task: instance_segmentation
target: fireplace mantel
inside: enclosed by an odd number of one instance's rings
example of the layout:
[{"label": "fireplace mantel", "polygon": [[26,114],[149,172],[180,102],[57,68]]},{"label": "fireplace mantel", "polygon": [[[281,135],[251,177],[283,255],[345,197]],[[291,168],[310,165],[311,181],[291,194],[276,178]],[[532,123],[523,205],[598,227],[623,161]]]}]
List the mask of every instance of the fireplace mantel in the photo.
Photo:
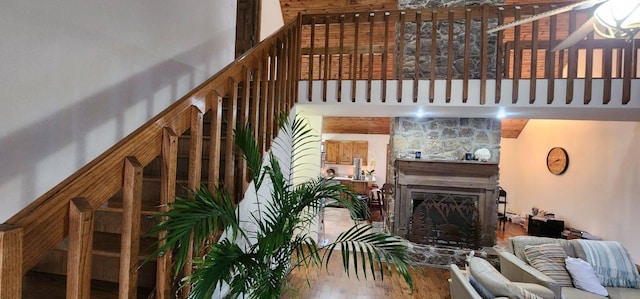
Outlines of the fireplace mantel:
[{"label": "fireplace mantel", "polygon": [[496,205],[498,170],[498,164],[489,162],[440,160],[399,159],[395,161],[396,181],[396,191],[394,212],[395,216],[394,233],[404,237],[408,234],[410,218],[412,217],[412,192],[446,192],[478,195],[478,230],[481,246],[493,246],[495,242],[495,231],[497,222]]}]

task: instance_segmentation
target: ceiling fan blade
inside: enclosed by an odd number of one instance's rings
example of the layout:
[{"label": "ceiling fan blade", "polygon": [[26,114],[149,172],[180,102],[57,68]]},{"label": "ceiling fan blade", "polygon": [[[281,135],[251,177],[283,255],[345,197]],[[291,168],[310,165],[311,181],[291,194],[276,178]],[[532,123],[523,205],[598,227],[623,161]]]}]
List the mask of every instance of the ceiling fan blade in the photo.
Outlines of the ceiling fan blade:
[{"label": "ceiling fan blade", "polygon": [[595,17],[591,17],[580,27],[554,48],[552,51],[557,51],[565,49],[572,46],[581,40],[586,36],[593,31],[595,21]]},{"label": "ceiling fan blade", "polygon": [[487,34],[493,33],[499,31],[527,23],[547,17],[570,11],[576,9],[584,9],[589,8],[596,5],[609,0],[587,0],[578,2],[551,10],[521,19],[511,22],[503,24],[487,30]]}]

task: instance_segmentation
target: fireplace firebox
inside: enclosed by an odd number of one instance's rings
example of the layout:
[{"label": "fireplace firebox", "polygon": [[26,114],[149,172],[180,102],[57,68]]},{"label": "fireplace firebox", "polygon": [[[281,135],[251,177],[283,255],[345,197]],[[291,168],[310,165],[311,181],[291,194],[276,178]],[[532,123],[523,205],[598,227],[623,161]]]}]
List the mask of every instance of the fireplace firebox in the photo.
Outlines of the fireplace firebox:
[{"label": "fireplace firebox", "polygon": [[407,238],[413,242],[438,246],[475,249],[495,245],[495,231],[497,223],[496,205],[498,168],[497,164],[472,161],[441,161],[409,159],[395,162],[396,177],[396,186],[394,216],[394,233]]}]

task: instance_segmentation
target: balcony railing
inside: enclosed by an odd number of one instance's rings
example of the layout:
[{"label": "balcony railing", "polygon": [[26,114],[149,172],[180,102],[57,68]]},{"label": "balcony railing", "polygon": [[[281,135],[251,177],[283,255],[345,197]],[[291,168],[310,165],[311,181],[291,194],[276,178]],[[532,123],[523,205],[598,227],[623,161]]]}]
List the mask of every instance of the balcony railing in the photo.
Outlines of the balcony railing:
[{"label": "balcony railing", "polygon": [[[459,94],[465,104],[476,94],[480,94],[479,104],[527,102],[553,104],[558,93],[555,84],[561,82],[566,103],[571,103],[579,86],[586,105],[593,105],[592,94],[602,99],[601,105],[613,102],[613,94],[621,94],[619,105],[632,103],[632,83],[636,76],[637,53],[632,44],[622,41],[598,39],[592,35],[569,49],[555,52],[549,51],[578,26],[590,11],[579,11],[553,17],[490,35],[485,33],[488,28],[552,8],[547,5],[533,6],[493,6],[302,15],[188,94],[96,159],[25,208],[0,227],[0,298],[20,298],[22,291],[21,277],[64,240],[68,239],[67,295],[87,296],[91,277],[91,255],[93,212],[102,209],[117,209],[123,213],[120,264],[120,298],[128,298],[137,282],[135,255],[140,249],[135,240],[140,237],[140,214],[146,215],[166,209],[182,183],[192,189],[203,183],[224,186],[240,200],[247,185],[245,166],[234,149],[232,133],[238,124],[249,122],[263,149],[268,149],[276,133],[275,116],[281,112],[288,112],[297,101],[312,99],[319,87],[322,100],[326,100],[329,93],[335,93],[338,101],[354,101],[360,88],[365,87],[362,97],[368,101],[379,100],[371,95],[378,93],[380,101],[405,101],[405,89],[410,90],[412,102],[418,101],[421,86],[427,85],[429,103],[438,100],[437,86],[444,84],[444,102],[448,103]],[[157,260],[155,297],[170,298],[170,255],[165,255]],[[150,195],[139,191],[147,180],[158,183],[157,205],[150,208],[144,205]],[[187,173],[177,173],[178,159],[187,159]],[[536,85],[545,84],[544,97]],[[308,83],[306,92],[298,90],[304,82]],[[507,100],[503,96],[507,88],[512,92]],[[112,206],[108,203],[115,198],[118,203]],[[180,142],[188,137],[189,143]]]},{"label": "balcony railing", "polygon": [[[437,81],[444,81],[444,101],[449,104],[458,86],[461,90],[462,103],[467,103],[471,89],[470,82],[478,81],[479,101],[481,105],[494,100],[496,104],[544,101],[551,105],[557,98],[556,79],[561,79],[563,98],[569,105],[578,94],[589,105],[593,95],[602,99],[602,104],[608,104],[615,93],[612,86],[621,85],[620,104],[627,105],[631,99],[632,79],[636,78],[636,63],[638,52],[630,42],[599,39],[593,33],[570,48],[558,51],[551,50],[592,15],[592,10],[575,10],[565,14],[548,17],[492,34],[485,33],[489,28],[556,8],[553,4],[520,6],[480,6],[411,10],[377,11],[362,13],[308,14],[302,16],[301,63],[301,79],[306,81],[306,100],[313,100],[316,87],[322,101],[327,101],[328,91],[339,101],[355,101],[359,92],[367,102],[372,102],[372,93],[377,93],[380,102],[394,101],[403,102],[403,89],[410,83],[413,103],[418,101],[419,91],[428,90],[428,102],[433,103],[437,96]],[[509,98],[503,98],[505,87],[510,91]],[[429,86],[423,89],[419,86],[423,80]],[[365,86],[362,92],[356,90],[359,84]],[[544,96],[540,95],[539,85],[543,85]],[[372,91],[373,84],[381,90]],[[392,85],[396,90],[389,91]]]}]

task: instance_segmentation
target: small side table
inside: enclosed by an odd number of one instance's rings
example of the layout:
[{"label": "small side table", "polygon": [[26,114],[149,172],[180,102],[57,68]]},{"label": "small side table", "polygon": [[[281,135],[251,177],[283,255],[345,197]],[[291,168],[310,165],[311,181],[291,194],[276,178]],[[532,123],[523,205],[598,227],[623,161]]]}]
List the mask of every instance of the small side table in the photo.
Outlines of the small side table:
[{"label": "small side table", "polygon": [[529,235],[556,238],[561,238],[562,234],[564,230],[564,222],[565,221],[551,218],[535,217],[529,215],[528,220],[527,231]]}]

